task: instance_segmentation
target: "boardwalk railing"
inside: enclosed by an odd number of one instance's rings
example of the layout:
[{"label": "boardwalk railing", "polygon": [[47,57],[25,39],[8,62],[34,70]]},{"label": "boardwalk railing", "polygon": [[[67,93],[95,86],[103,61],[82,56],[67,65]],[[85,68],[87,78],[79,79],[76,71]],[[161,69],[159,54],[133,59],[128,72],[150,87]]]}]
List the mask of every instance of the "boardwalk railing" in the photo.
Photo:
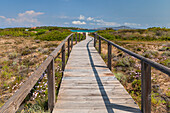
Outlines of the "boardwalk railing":
[{"label": "boardwalk railing", "polygon": [[[47,58],[38,68],[29,78],[14,95],[10,98],[9,99],[0,109],[0,113],[13,113],[17,111],[21,104],[34,86],[37,82],[43,73],[47,70],[48,82],[48,108],[51,112],[52,111],[55,103],[55,72],[54,61],[57,57],[61,49],[62,55],[62,71],[64,71],[65,65],[65,60],[66,62],[65,55],[65,44],[67,41],[68,45],[68,57],[70,54],[70,49],[74,48],[73,47],[73,33],[72,33],[63,40],[60,44]],[[77,44],[77,32],[75,38]],[[82,34],[84,34],[82,39],[85,39],[85,33]],[[79,41],[81,40],[80,35],[79,33]],[[70,38],[71,40],[71,46],[70,43]]]},{"label": "boardwalk railing", "polygon": [[97,38],[97,36],[99,40],[99,44],[98,51],[100,55],[101,53],[101,39],[107,42],[108,44],[108,67],[111,71],[111,60],[112,62],[111,57],[112,59],[111,54],[112,45],[113,46],[132,56],[140,60],[141,60],[141,90],[142,94],[141,99],[141,111],[144,113],[151,113],[151,66],[164,73],[168,75],[169,77],[170,75],[170,68],[169,68],[158,63],[152,61],[147,58],[144,57],[137,54],[122,47],[104,38],[96,33],[94,33],[94,47],[96,47]]}]

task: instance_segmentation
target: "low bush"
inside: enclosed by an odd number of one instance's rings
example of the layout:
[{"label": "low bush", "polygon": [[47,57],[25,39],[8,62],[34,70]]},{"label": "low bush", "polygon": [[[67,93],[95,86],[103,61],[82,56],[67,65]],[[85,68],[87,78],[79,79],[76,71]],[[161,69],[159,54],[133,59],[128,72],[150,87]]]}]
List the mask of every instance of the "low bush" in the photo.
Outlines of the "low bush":
[{"label": "low bush", "polygon": [[169,41],[170,39],[170,29],[164,28],[151,28],[147,29],[121,29],[117,31],[108,29],[104,30],[101,30],[97,31],[97,33],[107,39],[112,40],[134,40],[149,41],[157,40],[160,41]]},{"label": "low bush", "polygon": [[147,58],[153,58],[158,56],[160,54],[156,51],[152,51],[148,50],[149,51],[145,51],[142,55]]},{"label": "low bush", "polygon": [[123,67],[130,67],[134,66],[135,62],[132,58],[128,57],[124,57],[124,58],[119,59],[116,64],[116,66],[117,66],[120,67],[118,66]]},{"label": "low bush", "polygon": [[160,62],[160,63],[170,68],[170,59],[167,59]]},{"label": "low bush", "polygon": [[160,55],[164,56],[168,56],[166,57],[170,56],[170,52],[168,51],[166,52],[164,52]]},{"label": "low bush", "polygon": [[12,36],[19,37],[24,36],[22,37],[30,36],[34,36],[35,34],[35,33],[27,31],[13,31],[9,30],[11,31],[4,29],[6,30],[1,30],[0,32],[0,36]]},{"label": "low bush", "polygon": [[27,55],[31,53],[31,50],[27,48],[25,49],[21,52],[21,55]]},{"label": "low bush", "polygon": [[44,34],[40,35],[39,35],[34,39],[37,39],[49,41],[53,41],[57,40],[60,41],[66,38],[71,32],[67,31],[62,32],[58,31],[50,31],[52,32],[48,32]]}]

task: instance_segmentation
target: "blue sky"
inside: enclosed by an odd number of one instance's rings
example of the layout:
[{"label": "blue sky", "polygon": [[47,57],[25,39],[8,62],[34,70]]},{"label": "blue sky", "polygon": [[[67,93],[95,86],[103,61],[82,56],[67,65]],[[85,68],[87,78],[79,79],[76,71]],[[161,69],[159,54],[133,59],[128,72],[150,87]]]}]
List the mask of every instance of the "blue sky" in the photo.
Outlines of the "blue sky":
[{"label": "blue sky", "polygon": [[41,26],[45,25],[50,26],[61,26],[90,28],[107,27],[117,26],[124,25],[137,28],[144,28],[156,26],[157,27],[170,27],[170,0],[0,0],[0,28],[9,27]]}]

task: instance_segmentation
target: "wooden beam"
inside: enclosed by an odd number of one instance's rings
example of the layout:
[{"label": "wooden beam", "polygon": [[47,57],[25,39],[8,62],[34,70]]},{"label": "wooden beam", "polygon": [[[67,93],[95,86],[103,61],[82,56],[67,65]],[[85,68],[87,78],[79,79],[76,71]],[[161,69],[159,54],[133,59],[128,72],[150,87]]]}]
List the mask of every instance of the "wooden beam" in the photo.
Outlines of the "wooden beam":
[{"label": "wooden beam", "polygon": [[52,56],[49,56],[39,67],[28,79],[21,87],[15,94],[14,92],[14,94],[0,109],[0,113],[15,113],[18,109],[20,105],[26,97],[30,92],[33,87],[37,82],[41,76],[47,68],[47,67],[50,63],[53,58]]},{"label": "wooden beam", "polygon": [[71,37],[71,48],[73,48],[73,34]]},{"label": "wooden beam", "polygon": [[98,35],[94,34],[94,47],[96,47],[96,40],[97,36]]},{"label": "wooden beam", "polygon": [[62,75],[65,68],[65,44],[63,44],[62,49]]},{"label": "wooden beam", "polygon": [[101,39],[99,35],[99,54],[101,54]]},{"label": "wooden beam", "polygon": [[70,38],[68,38],[68,57],[69,59],[70,51]]},{"label": "wooden beam", "polygon": [[108,67],[111,71],[111,57],[112,57],[111,53],[112,49],[112,45],[108,42]]},{"label": "wooden beam", "polygon": [[53,59],[47,68],[48,82],[48,108],[50,111],[51,112],[52,112],[55,104],[55,70],[54,63],[54,59]]},{"label": "wooden beam", "polygon": [[143,61],[141,61],[141,88],[142,86],[141,91],[142,89],[141,93],[142,91],[141,102],[141,111],[144,113],[151,113],[151,66]]}]

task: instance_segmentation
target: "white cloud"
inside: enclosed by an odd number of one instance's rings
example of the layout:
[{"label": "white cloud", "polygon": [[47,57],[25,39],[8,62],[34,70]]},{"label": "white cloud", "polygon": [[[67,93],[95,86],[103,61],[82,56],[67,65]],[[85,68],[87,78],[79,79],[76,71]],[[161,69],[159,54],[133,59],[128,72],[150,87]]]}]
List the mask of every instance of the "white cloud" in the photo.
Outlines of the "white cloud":
[{"label": "white cloud", "polygon": [[3,16],[0,16],[0,18],[5,19],[7,17]]},{"label": "white cloud", "polygon": [[105,21],[101,19],[99,20],[94,20],[94,22],[100,22],[101,23]]},{"label": "white cloud", "polygon": [[24,12],[26,13],[19,13],[18,15],[19,17],[32,16],[32,17],[44,14],[45,13],[40,12],[36,12],[32,10],[28,11]]},{"label": "white cloud", "polygon": [[17,17],[15,18],[8,18],[4,16],[0,16],[0,18],[4,19],[6,26],[28,26],[37,25],[41,23],[38,21],[37,16],[44,14],[43,12],[36,12],[32,10],[28,11],[23,12],[25,13],[19,13]]},{"label": "white cloud", "polygon": [[87,21],[91,21],[95,18],[90,17],[89,18],[88,16]]},{"label": "white cloud", "polygon": [[128,22],[124,23],[124,25],[131,26],[141,26],[141,24],[131,23],[126,23]]},{"label": "white cloud", "polygon": [[102,19],[98,20],[92,20],[97,23],[96,24],[96,25],[109,26],[117,26],[121,25],[115,22],[107,22]]},{"label": "white cloud", "polygon": [[83,25],[87,23],[83,21],[84,22],[78,21],[72,21],[72,24],[79,25]]},{"label": "white cloud", "polygon": [[80,20],[84,20],[85,18],[85,16],[81,15],[80,16],[78,19]]}]

